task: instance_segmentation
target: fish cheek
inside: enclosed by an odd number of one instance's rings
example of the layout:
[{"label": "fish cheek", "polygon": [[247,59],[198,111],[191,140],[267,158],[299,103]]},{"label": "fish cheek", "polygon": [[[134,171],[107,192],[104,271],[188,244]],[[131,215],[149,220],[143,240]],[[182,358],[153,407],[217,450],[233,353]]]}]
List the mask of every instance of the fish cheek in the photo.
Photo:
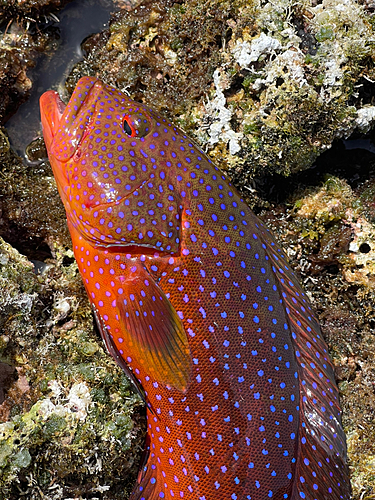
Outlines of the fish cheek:
[{"label": "fish cheek", "polygon": [[140,187],[124,198],[110,202],[106,202],[86,208],[86,199],[81,197],[78,201],[74,201],[74,208],[77,215],[74,224],[83,236],[93,242],[103,245],[115,245],[124,246],[133,245],[154,249],[160,252],[166,252],[170,254],[178,254],[180,247],[180,229],[181,213],[183,208],[178,195],[166,199],[157,195],[152,184],[145,181]]},{"label": "fish cheek", "polygon": [[178,193],[168,193],[159,191],[160,186],[154,186],[156,185],[148,180],[140,185],[131,195],[124,200],[123,205],[123,225],[126,241],[131,237],[131,241],[142,246],[149,246],[158,250],[172,254],[176,254],[179,252],[181,237],[181,216],[183,208],[180,197]]}]

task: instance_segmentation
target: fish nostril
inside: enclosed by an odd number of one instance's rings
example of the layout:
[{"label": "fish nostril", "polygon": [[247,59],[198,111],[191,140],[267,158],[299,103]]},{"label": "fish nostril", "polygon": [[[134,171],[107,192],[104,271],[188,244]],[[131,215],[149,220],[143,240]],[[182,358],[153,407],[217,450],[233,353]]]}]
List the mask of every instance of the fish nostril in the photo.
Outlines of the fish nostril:
[{"label": "fish nostril", "polygon": [[73,161],[78,161],[80,158],[82,154],[81,149],[77,149],[73,156]]}]

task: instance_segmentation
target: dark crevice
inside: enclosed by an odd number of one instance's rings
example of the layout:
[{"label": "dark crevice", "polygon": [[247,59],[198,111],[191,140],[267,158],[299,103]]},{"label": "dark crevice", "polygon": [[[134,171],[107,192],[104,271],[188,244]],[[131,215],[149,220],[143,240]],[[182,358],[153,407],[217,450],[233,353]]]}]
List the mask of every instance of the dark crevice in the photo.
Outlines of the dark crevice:
[{"label": "dark crevice", "polygon": [[66,267],[70,266],[71,264],[75,262],[75,259],[73,257],[69,257],[65,255],[63,258],[62,263],[63,266]]},{"label": "dark crevice", "polygon": [[223,37],[220,35],[216,35],[215,38],[215,44],[217,49],[220,50],[222,48],[223,44]]},{"label": "dark crevice", "polygon": [[47,259],[52,259],[53,257],[51,251],[49,247],[42,237],[33,236],[25,232],[18,230],[18,231],[1,234],[1,237],[14,248],[23,255],[24,255],[31,261],[39,261],[43,262]]},{"label": "dark crevice", "polygon": [[325,266],[325,268],[326,274],[333,275],[337,275],[339,272],[339,266],[336,264],[330,264],[332,265]]},{"label": "dark crevice", "polygon": [[[338,140],[333,143],[331,148],[327,151],[319,156],[313,166],[309,169],[288,177],[277,174],[253,178],[253,185],[262,198],[272,203],[285,203],[289,197],[299,189],[309,186],[310,187],[320,186],[324,183],[328,176],[334,176],[345,179],[352,188],[356,189],[371,178],[375,176],[375,154],[368,147],[351,149],[351,140],[345,141]],[[366,139],[358,144],[366,144]]]},{"label": "dark crevice", "polygon": [[2,404],[5,399],[7,392],[11,386],[18,378],[18,374],[16,368],[4,362],[0,362],[0,404]]},{"label": "dark crevice", "polygon": [[362,243],[359,248],[359,251],[362,253],[366,254],[370,252],[371,250],[371,248],[369,244],[367,243]]},{"label": "dark crevice", "polygon": [[307,31],[306,31],[303,19],[295,17],[292,21],[295,26],[297,30],[297,34],[301,41],[299,47],[305,54],[315,55],[317,53],[318,43],[314,35]]},{"label": "dark crevice", "polygon": [[[348,105],[354,105],[357,107],[362,107],[365,105],[375,105],[375,82],[372,81],[364,77],[358,79],[355,86],[355,91],[349,99]],[[371,60],[371,67],[373,64]]]},{"label": "dark crevice", "polygon": [[237,74],[233,79],[232,81],[229,89],[224,91],[224,94],[226,98],[230,98],[232,96],[236,95],[243,87],[244,77],[240,75],[242,74]]}]

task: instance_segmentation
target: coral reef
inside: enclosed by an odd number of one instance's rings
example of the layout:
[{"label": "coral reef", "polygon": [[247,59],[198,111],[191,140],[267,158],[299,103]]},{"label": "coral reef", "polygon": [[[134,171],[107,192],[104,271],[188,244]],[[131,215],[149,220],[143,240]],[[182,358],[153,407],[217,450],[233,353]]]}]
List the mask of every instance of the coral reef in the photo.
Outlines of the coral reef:
[{"label": "coral reef", "polygon": [[[114,14],[108,29],[83,41],[84,59],[74,67],[66,83],[70,93],[81,75],[93,74],[129,93],[134,99],[147,102],[183,127],[230,177],[280,240],[317,310],[335,366],[343,407],[343,419],[347,435],[354,499],[369,500],[375,496],[374,370],[374,264],[375,260],[374,157],[369,151],[351,152],[333,141],[353,133],[367,133],[370,139],[375,118],[374,87],[374,20],[371,3],[348,0],[299,1],[235,0],[132,0],[116,2],[120,10]],[[96,330],[73,257],[63,211],[41,139],[28,146],[26,165],[12,151],[5,130],[0,132],[0,325],[0,456],[0,499],[62,499],[67,497],[113,499],[126,497],[131,489],[142,452],[144,423],[142,405],[121,371],[104,351]],[[4,24],[0,56],[0,123],[26,99],[32,83],[28,72],[43,50],[52,54],[58,37],[55,29],[41,29],[43,16],[64,3],[58,0],[0,2],[0,19]],[[308,171],[317,159],[318,167]]]},{"label": "coral reef", "polygon": [[99,74],[107,81],[127,90],[134,99],[149,102],[180,124],[200,142],[207,145],[210,155],[226,169],[239,186],[247,189],[253,176],[279,172],[285,175],[310,167],[320,153],[331,146],[333,139],[348,136],[355,128],[368,129],[375,118],[371,98],[363,89],[373,81],[374,37],[372,18],[363,6],[352,0],[326,0],[316,5],[307,1],[295,2],[288,1],[270,2],[255,0],[250,2],[215,0],[194,0],[187,2],[143,2],[136,10],[119,12],[111,22],[108,32],[85,41],[86,59],[76,66],[69,83],[70,90],[81,74]]}]

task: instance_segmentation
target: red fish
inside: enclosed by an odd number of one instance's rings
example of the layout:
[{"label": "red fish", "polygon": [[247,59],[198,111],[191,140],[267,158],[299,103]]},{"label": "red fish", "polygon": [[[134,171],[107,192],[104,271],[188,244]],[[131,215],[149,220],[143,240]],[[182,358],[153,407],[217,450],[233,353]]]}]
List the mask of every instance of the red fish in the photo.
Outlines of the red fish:
[{"label": "red fish", "polygon": [[132,494],[131,499],[246,500],[287,499],[334,500],[350,498],[345,442],[333,370],[321,332],[307,299],[276,241],[224,176],[188,136],[149,107],[132,101],[119,91],[90,76],[80,79],[67,107],[53,90],[41,96],[42,125],[49,157],[66,212],[76,259],[104,341],[117,362],[129,373],[145,397],[148,407],[147,459]]}]

